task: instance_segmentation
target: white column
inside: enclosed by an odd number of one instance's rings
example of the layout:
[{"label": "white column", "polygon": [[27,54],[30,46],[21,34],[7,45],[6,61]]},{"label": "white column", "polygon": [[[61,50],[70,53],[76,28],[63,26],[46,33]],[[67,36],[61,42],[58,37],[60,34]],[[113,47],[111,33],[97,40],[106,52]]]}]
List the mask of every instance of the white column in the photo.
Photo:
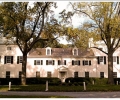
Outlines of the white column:
[{"label": "white column", "polygon": [[46,90],[44,91],[48,91],[48,81],[46,81]]},{"label": "white column", "polygon": [[9,82],[9,90],[11,90],[11,82]]},{"label": "white column", "polygon": [[86,87],[85,82],[83,82],[84,90],[86,90]]}]

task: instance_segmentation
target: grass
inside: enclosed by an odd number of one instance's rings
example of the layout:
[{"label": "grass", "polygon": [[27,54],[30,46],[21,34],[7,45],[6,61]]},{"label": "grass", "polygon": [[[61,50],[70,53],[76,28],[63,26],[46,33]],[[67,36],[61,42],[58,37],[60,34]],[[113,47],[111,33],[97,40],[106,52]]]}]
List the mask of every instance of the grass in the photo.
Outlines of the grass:
[{"label": "grass", "polygon": [[[48,86],[48,91],[53,92],[80,92],[84,91],[84,87],[82,86],[72,86],[66,85],[68,86],[64,85],[63,86],[59,85],[61,86]],[[120,85],[87,85],[86,87],[86,91],[120,91]],[[14,85],[12,86],[11,87],[11,91],[45,91],[46,88],[45,85],[28,85],[24,86],[18,85]],[[9,87],[7,85],[5,86],[0,86],[0,91],[8,91]]]}]

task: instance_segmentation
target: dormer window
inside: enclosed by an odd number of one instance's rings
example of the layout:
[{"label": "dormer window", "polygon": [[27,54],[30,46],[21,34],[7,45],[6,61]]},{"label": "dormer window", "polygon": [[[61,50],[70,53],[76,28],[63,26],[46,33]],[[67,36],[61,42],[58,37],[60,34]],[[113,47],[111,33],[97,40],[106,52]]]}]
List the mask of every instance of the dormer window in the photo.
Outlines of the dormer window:
[{"label": "dormer window", "polygon": [[77,55],[77,51],[78,50],[74,49],[74,55]]},{"label": "dormer window", "polygon": [[47,49],[47,55],[50,55],[50,49]]},{"label": "dormer window", "polygon": [[46,49],[46,55],[51,55],[51,49],[52,48],[48,47]]},{"label": "dormer window", "polygon": [[75,48],[73,50],[73,55],[77,56],[78,54],[78,50],[79,49]]}]

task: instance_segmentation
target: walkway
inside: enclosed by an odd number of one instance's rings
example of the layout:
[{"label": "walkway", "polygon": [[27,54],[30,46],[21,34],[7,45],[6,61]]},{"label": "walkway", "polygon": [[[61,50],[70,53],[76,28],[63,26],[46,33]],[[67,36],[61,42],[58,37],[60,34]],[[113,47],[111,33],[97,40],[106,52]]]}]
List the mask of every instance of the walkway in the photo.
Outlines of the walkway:
[{"label": "walkway", "polygon": [[7,91],[3,91],[5,92],[0,92],[0,95],[32,95],[47,96],[68,96],[76,98],[120,98],[120,92],[21,92]]}]

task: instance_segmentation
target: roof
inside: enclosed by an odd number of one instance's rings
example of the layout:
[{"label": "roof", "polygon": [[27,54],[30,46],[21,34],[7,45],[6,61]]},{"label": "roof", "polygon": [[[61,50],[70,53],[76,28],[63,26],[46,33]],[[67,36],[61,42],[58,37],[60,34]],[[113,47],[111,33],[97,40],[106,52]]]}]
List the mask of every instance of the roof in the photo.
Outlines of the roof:
[{"label": "roof", "polygon": [[51,55],[46,55],[46,48],[35,48],[37,49],[33,49],[29,52],[29,56],[27,57],[38,57],[42,58],[43,56],[43,58],[56,57],[68,57],[66,58],[72,57],[76,58],[85,57],[94,57],[94,53],[93,53],[92,49],[82,49],[78,48],[78,55],[77,56],[72,54],[74,53],[72,52],[74,48],[51,48]]}]

